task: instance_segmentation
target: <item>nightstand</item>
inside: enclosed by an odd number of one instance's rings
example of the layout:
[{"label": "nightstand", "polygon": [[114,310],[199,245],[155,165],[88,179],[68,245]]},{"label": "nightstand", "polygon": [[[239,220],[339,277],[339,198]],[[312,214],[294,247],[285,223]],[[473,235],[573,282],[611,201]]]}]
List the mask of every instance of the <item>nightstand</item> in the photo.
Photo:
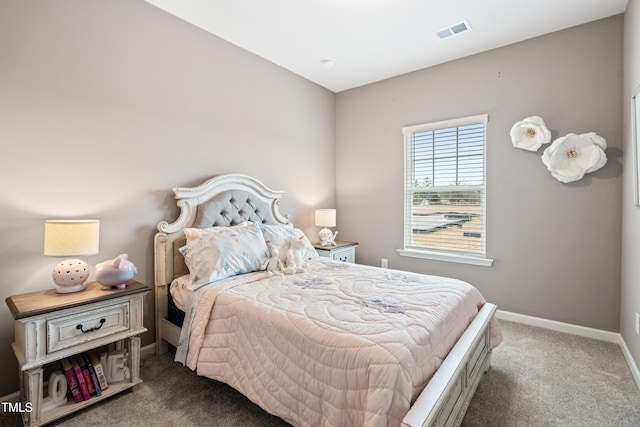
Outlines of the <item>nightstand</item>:
[{"label": "nightstand", "polygon": [[355,263],[355,250],[359,243],[340,241],[336,241],[336,246],[323,246],[319,243],[312,244],[319,255],[323,257],[327,257],[336,260],[346,262]]},{"label": "nightstand", "polygon": [[[150,287],[131,280],[124,289],[102,290],[100,283],[90,283],[85,290],[76,293],[60,294],[54,289],[7,297],[6,302],[15,320],[15,341],[12,346],[20,367],[20,395],[23,404],[30,403],[30,410],[22,413],[24,425],[32,427],[42,425],[77,411],[136,385],[140,383],[140,334],[147,330],[143,325],[143,297],[150,291]],[[48,409],[43,409],[43,389],[45,364],[53,364],[47,371],[60,369],[60,360],[113,343],[126,346],[127,354],[128,377],[125,381],[109,384],[100,396],[93,396],[88,400],[76,403],[71,398],[63,405]]]}]

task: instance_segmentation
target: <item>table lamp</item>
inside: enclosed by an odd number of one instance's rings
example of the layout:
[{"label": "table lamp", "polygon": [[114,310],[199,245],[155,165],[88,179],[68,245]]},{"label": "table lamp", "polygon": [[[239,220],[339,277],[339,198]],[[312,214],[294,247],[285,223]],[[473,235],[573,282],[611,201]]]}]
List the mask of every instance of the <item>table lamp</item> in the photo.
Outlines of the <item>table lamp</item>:
[{"label": "table lamp", "polygon": [[336,227],[336,209],[316,209],[315,212],[315,225],[319,227],[324,227],[319,233],[320,242],[322,246],[334,246],[336,245],[334,241],[336,236],[337,236],[338,232],[332,233],[327,227]]},{"label": "table lamp", "polygon": [[[63,257],[99,254],[99,220],[47,220],[45,224],[44,255]],[[75,258],[61,261],[55,268],[52,274],[54,283],[58,286],[56,293],[68,293],[80,291],[86,288],[86,281],[90,272],[89,266],[85,261]]]}]

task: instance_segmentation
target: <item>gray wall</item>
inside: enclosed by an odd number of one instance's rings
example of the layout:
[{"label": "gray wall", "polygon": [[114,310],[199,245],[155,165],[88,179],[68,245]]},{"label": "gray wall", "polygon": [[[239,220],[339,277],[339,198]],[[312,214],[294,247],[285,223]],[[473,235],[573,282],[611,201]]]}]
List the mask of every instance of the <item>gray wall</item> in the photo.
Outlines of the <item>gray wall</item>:
[{"label": "gray wall", "polygon": [[634,205],[634,164],[633,159],[634,147],[632,143],[631,97],[635,89],[640,88],[640,0],[630,0],[625,14],[624,29],[624,89],[623,94],[624,116],[624,171],[623,200],[622,211],[623,215],[622,260],[621,302],[620,331],[635,361],[636,365],[640,365],[640,339],[635,331],[635,313],[640,311],[640,265],[638,254],[640,254],[640,208]]},{"label": "gray wall", "polygon": [[[388,258],[390,268],[461,278],[475,284],[490,301],[497,303],[500,309],[610,331],[618,331],[620,296],[622,150],[622,59],[623,15],[605,19],[337,94],[337,127],[336,154],[338,227],[342,239],[358,241],[357,261],[380,266],[380,258]],[[487,159],[487,253],[496,261],[492,268],[401,257],[395,251],[403,246],[403,126],[473,115],[489,113]],[[608,163],[604,168],[576,183],[562,184],[549,174],[540,159],[542,152],[532,153],[511,147],[509,132],[515,122],[532,115],[542,116],[555,138],[571,133],[595,132],[607,139]]]},{"label": "gray wall", "polygon": [[[43,256],[43,223],[46,218],[87,217],[101,219],[101,254],[85,258],[91,265],[127,252],[139,269],[137,280],[153,285],[152,238],[158,221],[177,217],[171,187],[196,184],[213,175],[238,171],[255,176],[273,188],[288,191],[281,209],[306,231],[317,232],[311,225],[311,210],[319,205],[330,206],[334,204],[335,172],[335,94],[198,29],[142,1],[58,0],[54,2],[33,1],[0,1],[0,268],[2,275],[0,294],[2,301],[9,295],[53,288],[50,272],[59,259]],[[0,307],[0,397],[18,390],[17,364],[10,345],[13,339],[13,318],[3,302]],[[153,331],[153,295],[148,296],[145,325]],[[143,346],[154,341],[153,333],[143,336]]]}]

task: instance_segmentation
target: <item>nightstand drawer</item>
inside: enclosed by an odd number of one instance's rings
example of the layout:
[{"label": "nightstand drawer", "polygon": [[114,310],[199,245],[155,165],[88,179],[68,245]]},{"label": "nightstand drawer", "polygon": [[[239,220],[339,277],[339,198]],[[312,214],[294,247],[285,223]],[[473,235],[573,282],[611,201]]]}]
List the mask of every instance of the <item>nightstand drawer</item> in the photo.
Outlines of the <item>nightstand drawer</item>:
[{"label": "nightstand drawer", "polygon": [[355,252],[354,248],[347,248],[340,250],[335,250],[331,252],[331,259],[344,262],[355,263]]},{"label": "nightstand drawer", "polygon": [[118,304],[61,317],[47,320],[47,353],[50,353],[73,346],[124,331],[129,330],[129,302]]}]

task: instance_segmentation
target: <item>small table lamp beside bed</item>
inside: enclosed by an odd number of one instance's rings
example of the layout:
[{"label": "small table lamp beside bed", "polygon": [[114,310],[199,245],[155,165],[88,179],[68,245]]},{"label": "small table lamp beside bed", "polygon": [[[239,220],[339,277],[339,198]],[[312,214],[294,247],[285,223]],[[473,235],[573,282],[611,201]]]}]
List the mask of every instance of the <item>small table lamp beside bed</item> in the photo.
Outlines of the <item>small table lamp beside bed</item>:
[{"label": "small table lamp beside bed", "polygon": [[[167,343],[177,347],[176,358],[201,375],[229,384],[267,411],[296,426],[404,426],[459,425],[483,373],[489,368],[491,351],[501,340],[500,330],[494,317],[496,306],[487,302],[475,288],[459,280],[339,262],[319,256],[304,236],[306,265],[303,273],[284,275],[261,271],[260,264],[269,258],[272,246],[285,247],[289,239],[301,235],[278,210],[282,192],[272,190],[248,175],[233,174],[217,176],[196,187],[173,189],[181,213],[174,222],[160,222],[155,239],[155,272],[158,352],[167,352]],[[170,296],[167,288],[172,284],[186,314],[182,326],[167,320]]]}]

